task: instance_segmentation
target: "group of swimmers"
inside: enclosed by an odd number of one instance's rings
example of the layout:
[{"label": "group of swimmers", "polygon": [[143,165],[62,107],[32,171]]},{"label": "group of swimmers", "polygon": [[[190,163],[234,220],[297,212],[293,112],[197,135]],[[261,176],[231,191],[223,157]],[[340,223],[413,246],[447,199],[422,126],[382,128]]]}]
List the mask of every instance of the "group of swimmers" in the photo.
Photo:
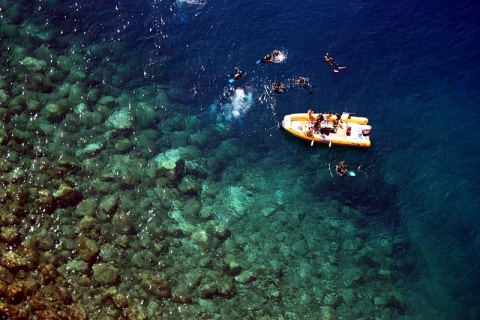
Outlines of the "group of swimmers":
[{"label": "group of swimmers", "polygon": [[[277,60],[281,53],[279,50],[273,50],[271,54],[268,54],[257,62],[268,63],[273,63]],[[298,77],[295,82],[295,84],[305,89],[310,94],[314,94],[311,90],[314,86],[310,84],[306,78],[302,77]],[[340,67],[328,53],[326,53],[324,58],[326,62],[330,65],[336,74],[339,70],[345,69],[347,67]],[[275,82],[272,88],[273,92],[280,93],[285,93],[285,85],[281,82],[279,80],[275,80]],[[235,72],[231,75],[235,81],[246,75],[246,73],[244,73],[237,67],[235,67]]]}]

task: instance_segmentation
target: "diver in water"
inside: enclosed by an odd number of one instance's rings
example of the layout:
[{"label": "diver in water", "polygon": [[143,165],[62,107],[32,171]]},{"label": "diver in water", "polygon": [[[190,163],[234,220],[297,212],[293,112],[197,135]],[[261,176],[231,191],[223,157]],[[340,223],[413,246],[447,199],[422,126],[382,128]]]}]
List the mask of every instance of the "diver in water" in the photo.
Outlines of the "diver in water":
[{"label": "diver in water", "polygon": [[325,61],[329,64],[334,72],[334,73],[338,73],[340,69],[341,70],[345,70],[347,68],[344,66],[339,66],[329,54],[330,53],[326,53],[324,57]]},{"label": "diver in water", "polygon": [[274,51],[270,54],[267,54],[265,57],[260,60],[263,63],[274,63],[276,58],[280,56],[281,52],[278,50],[272,50]]},{"label": "diver in water", "polygon": [[307,79],[303,77],[299,77],[296,79],[296,83],[299,87],[300,86],[309,92],[309,94],[313,94],[313,93],[310,89],[310,88],[314,88],[312,87],[314,86],[307,82]]},{"label": "diver in water", "polygon": [[243,76],[247,74],[245,72],[245,74],[237,67],[235,67],[235,72],[231,76],[236,80],[240,79]]},{"label": "diver in water", "polygon": [[267,55],[263,58],[261,60],[262,63],[273,63],[273,57],[269,54]]},{"label": "diver in water", "polygon": [[348,174],[347,165],[343,160],[336,165],[336,170],[337,174],[343,177],[346,177]]},{"label": "diver in water", "polygon": [[285,87],[280,81],[276,80],[274,85],[273,86],[273,91],[279,93],[283,93],[285,89]]},{"label": "diver in water", "polygon": [[337,63],[334,60],[329,54],[330,53],[326,53],[324,57],[325,61],[331,66],[334,71],[334,72],[338,72],[339,71],[335,69],[335,65],[338,68],[339,67]]}]

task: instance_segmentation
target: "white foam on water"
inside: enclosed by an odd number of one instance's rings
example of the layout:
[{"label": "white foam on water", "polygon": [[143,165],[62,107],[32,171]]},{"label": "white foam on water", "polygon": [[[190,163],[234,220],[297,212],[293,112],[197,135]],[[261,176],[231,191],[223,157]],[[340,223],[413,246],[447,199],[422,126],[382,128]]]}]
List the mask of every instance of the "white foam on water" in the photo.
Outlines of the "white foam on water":
[{"label": "white foam on water", "polygon": [[285,52],[279,51],[279,54],[275,57],[273,59],[274,63],[279,63],[284,62],[287,58],[287,53]]},{"label": "white foam on water", "polygon": [[233,121],[240,120],[251,107],[253,105],[254,101],[252,92],[247,92],[241,88],[237,88],[234,92],[230,97],[229,102],[219,105],[218,103],[210,105],[210,112],[217,112],[217,122],[228,121]]},{"label": "white foam on water", "polygon": [[203,0],[176,0],[177,4],[180,5],[186,4],[189,5],[203,5],[207,2]]}]

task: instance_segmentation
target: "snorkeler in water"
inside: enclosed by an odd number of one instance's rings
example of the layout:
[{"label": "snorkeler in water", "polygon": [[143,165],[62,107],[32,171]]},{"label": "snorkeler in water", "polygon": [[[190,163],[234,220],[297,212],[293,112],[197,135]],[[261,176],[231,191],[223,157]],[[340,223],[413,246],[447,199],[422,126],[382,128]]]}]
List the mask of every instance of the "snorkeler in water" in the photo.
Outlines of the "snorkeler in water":
[{"label": "snorkeler in water", "polygon": [[235,72],[231,76],[236,80],[240,79],[243,76],[247,74],[245,72],[245,74],[237,67],[235,67]]},{"label": "snorkeler in water", "polygon": [[347,68],[344,66],[339,66],[329,54],[330,53],[326,53],[324,57],[324,59],[331,67],[335,74],[339,72],[339,70],[343,70]]},{"label": "snorkeler in water", "polygon": [[347,165],[343,160],[336,165],[336,170],[337,174],[343,177],[346,177],[348,174]]},{"label": "snorkeler in water", "polygon": [[280,56],[281,52],[278,50],[272,50],[274,51],[270,54],[267,54],[265,57],[260,60],[259,61],[263,63],[272,63],[276,62],[275,60]]},{"label": "snorkeler in water", "polygon": [[273,57],[269,54],[267,55],[259,61],[261,61],[263,63],[273,63]]},{"label": "snorkeler in water", "polygon": [[276,80],[274,84],[272,89],[274,90],[272,91],[279,93],[283,93],[285,89],[285,87],[280,81]]},{"label": "snorkeler in water", "polygon": [[299,86],[300,86],[309,92],[309,94],[313,94],[313,93],[310,89],[310,88],[314,88],[312,87],[314,86],[309,83],[308,82],[306,78],[302,77],[298,77],[296,80],[296,84]]}]

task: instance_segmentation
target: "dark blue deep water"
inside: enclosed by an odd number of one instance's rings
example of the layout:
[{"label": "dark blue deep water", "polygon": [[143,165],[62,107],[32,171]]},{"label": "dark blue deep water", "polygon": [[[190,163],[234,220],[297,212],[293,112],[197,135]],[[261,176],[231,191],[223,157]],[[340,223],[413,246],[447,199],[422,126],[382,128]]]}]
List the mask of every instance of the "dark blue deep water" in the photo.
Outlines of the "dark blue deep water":
[{"label": "dark blue deep water", "polygon": [[[365,237],[380,238],[385,234],[405,239],[408,245],[397,248],[397,253],[408,252],[409,270],[402,270],[402,279],[390,280],[407,298],[407,308],[396,306],[398,313],[381,319],[404,317],[411,319],[475,319],[479,316],[480,296],[480,142],[480,21],[480,5],[475,1],[295,1],[279,0],[251,1],[195,0],[91,1],[31,1],[31,19],[42,25],[54,27],[70,37],[71,41],[55,44],[56,50],[81,50],[94,44],[115,44],[105,52],[90,52],[84,57],[88,65],[104,64],[106,59],[125,69],[123,80],[103,79],[107,86],[111,84],[124,92],[133,92],[143,86],[154,85],[176,92],[172,112],[177,108],[198,119],[202,128],[216,129],[229,138],[238,138],[238,147],[246,152],[226,167],[239,163],[243,166],[267,168],[271,172],[293,168],[295,175],[281,174],[266,182],[286,195],[298,186],[302,191],[288,200],[302,202],[302,196],[320,200],[330,199],[363,213],[358,223],[376,232]],[[291,137],[276,127],[286,113],[306,112],[310,107],[316,111],[351,112],[367,117],[373,128],[371,148],[363,150],[340,147],[314,146]],[[343,160],[356,172],[357,176],[342,179],[331,173],[336,163]],[[255,62],[275,49],[282,51],[286,58],[283,62],[268,65]],[[322,58],[326,52],[348,68],[335,75]],[[314,87],[311,94],[293,84],[298,76],[306,77]],[[284,315],[286,319],[314,319],[311,314],[290,309]],[[282,81],[287,87],[285,94],[274,94],[270,88],[275,79]],[[234,83],[227,81],[236,66],[247,75]],[[304,219],[322,216],[314,201]],[[277,223],[270,233],[301,232],[295,228],[283,230]],[[242,223],[255,224],[255,217],[247,216]],[[307,238],[319,231],[302,229]],[[249,239],[249,229],[245,227],[242,237]],[[352,318],[344,314],[340,319],[352,319],[363,314],[358,313]],[[203,153],[215,153],[206,146]],[[249,157],[248,150],[261,157]],[[160,130],[161,122],[152,130]]]}]

